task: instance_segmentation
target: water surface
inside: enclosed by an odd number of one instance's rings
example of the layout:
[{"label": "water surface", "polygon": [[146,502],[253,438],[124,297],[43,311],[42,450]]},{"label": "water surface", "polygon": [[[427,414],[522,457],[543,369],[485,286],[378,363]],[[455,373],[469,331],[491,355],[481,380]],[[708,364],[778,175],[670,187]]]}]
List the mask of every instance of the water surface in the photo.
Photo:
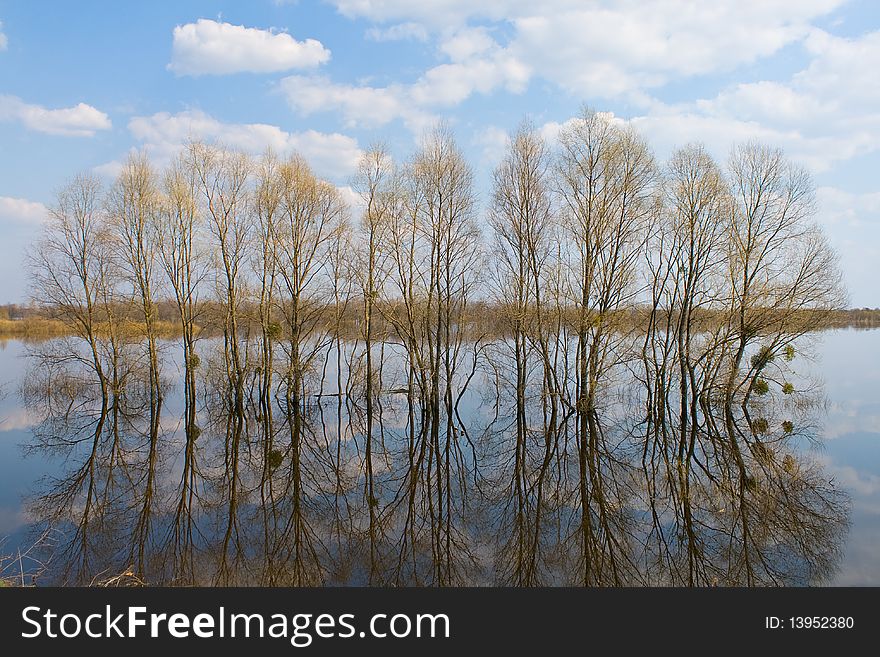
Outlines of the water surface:
[{"label": "water surface", "polygon": [[[624,383],[604,401],[602,443],[587,455],[595,467],[578,468],[577,431],[569,416],[552,450],[545,448],[541,399],[532,396],[523,445],[513,440],[515,419],[502,358],[478,365],[467,390],[455,403],[456,420],[430,428],[420,418],[423,411],[406,392],[407,381],[392,345],[383,351],[382,390],[368,424],[365,405],[353,383],[358,372],[335,362],[332,348],[296,407],[278,385],[263,397],[257,368],[248,377],[238,407],[218,369],[219,343],[202,340],[194,425],[187,426],[179,348],[163,345],[164,393],[156,432],[151,431],[143,361],[134,353],[123,356],[119,369],[125,399],[107,410],[97,407],[94,383],[48,367],[66,347],[4,342],[0,351],[0,536],[6,537],[0,554],[13,555],[39,541],[24,569],[40,573],[38,582],[85,583],[127,570],[156,584],[573,584],[880,584],[880,355],[880,331],[837,330],[814,336],[811,358],[795,359],[797,395],[760,402],[749,417],[737,417],[747,470],[738,469],[719,427],[701,436],[685,476],[664,449],[641,449],[639,405]],[[16,569],[7,559],[5,576]]]}]

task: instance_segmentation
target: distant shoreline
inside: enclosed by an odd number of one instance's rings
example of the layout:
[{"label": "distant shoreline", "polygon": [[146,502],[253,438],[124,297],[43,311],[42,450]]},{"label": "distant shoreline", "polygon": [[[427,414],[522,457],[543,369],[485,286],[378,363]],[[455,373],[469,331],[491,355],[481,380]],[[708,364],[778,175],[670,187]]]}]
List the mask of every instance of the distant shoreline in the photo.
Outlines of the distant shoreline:
[{"label": "distant shoreline", "polygon": [[[0,306],[0,339],[42,340],[76,335],[76,331],[58,317],[62,314],[51,308],[9,304]],[[865,329],[880,328],[880,308],[855,308],[843,310],[823,310],[823,319],[817,330],[828,330],[844,328]],[[468,323],[475,335],[490,336],[502,336],[507,333],[503,308],[485,304],[474,304],[469,314]],[[223,331],[221,308],[215,304],[205,303],[201,313],[198,332],[202,337],[221,336]],[[160,337],[173,338],[180,335],[181,327],[175,316],[171,302],[162,302],[156,305],[159,318],[156,328]],[[622,328],[631,329],[638,328],[640,315],[648,312],[647,308],[635,307],[617,311],[617,317],[614,323]],[[356,304],[351,304],[342,314],[351,316],[342,321],[340,333],[342,337],[358,338],[359,333],[357,313],[352,311]],[[123,327],[127,335],[136,336],[145,332],[143,321],[138,321],[134,312],[129,318],[122,308],[119,316],[124,318]],[[713,325],[717,320],[710,311],[704,311],[701,323],[705,326]],[[335,312],[331,305],[325,309],[329,319]],[[258,323],[257,309],[254,307],[254,324]]]}]

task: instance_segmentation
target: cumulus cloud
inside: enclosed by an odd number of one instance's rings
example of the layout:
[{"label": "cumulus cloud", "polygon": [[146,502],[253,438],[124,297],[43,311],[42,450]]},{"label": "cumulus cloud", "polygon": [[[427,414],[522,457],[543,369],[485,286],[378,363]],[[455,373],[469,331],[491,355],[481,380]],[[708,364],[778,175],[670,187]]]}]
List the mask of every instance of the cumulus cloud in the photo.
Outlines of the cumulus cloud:
[{"label": "cumulus cloud", "polygon": [[289,76],[281,81],[280,88],[293,108],[304,115],[320,112],[335,112],[340,114],[348,125],[379,126],[400,118],[411,131],[419,132],[435,118],[434,111],[440,108],[456,106],[475,93],[488,94],[500,88],[516,93],[524,91],[530,75],[530,69],[512,56],[482,29],[465,28],[451,34],[441,45],[441,49],[451,61],[431,68],[410,84],[397,83],[382,87],[337,83],[324,76]]},{"label": "cumulus cloud", "polygon": [[517,31],[510,47],[516,56],[527,59],[545,77],[572,91],[604,97],[635,96],[665,84],[672,79],[728,70],[776,53],[787,45],[802,40],[812,32],[811,21],[843,3],[833,0],[813,0],[792,4],[779,1],[735,1],[696,3],[683,0],[656,0],[652,2],[589,3],[581,7],[518,17],[513,21]]},{"label": "cumulus cloud", "polygon": [[6,36],[3,31],[3,24],[0,20],[0,51],[6,50],[8,46],[8,40]]},{"label": "cumulus cloud", "polygon": [[[790,157],[816,173],[828,172],[838,163],[880,151],[880,89],[869,80],[870,72],[880,66],[880,31],[851,38],[836,37],[815,28],[804,43],[812,56],[804,68],[786,80],[767,80],[729,85],[713,96],[676,103],[665,103],[651,99],[626,121],[647,137],[661,160],[667,158],[675,148],[692,141],[701,141],[718,159],[725,159],[733,143],[754,139],[783,148]],[[563,122],[553,121],[540,128],[546,139],[554,139]]]},{"label": "cumulus cloud", "polygon": [[826,171],[839,162],[880,150],[880,92],[867,73],[880,67],[880,31],[853,38],[835,37],[815,29],[806,43],[812,57],[807,66],[786,81],[761,81],[732,85],[713,97],[675,105],[652,103],[645,114],[634,118],[632,122],[664,146],[698,138],[714,148],[727,150],[732,141],[755,138],[784,147],[788,154],[816,172]]},{"label": "cumulus cloud", "polygon": [[408,102],[406,86],[402,85],[393,85],[386,87],[361,86],[335,83],[325,76],[288,76],[281,81],[279,87],[290,106],[305,116],[318,112],[331,111],[339,113],[348,126],[380,126],[400,117],[409,125],[419,124],[427,118],[421,110]]},{"label": "cumulus cloud", "polygon": [[[288,132],[274,125],[255,123],[249,124],[225,123],[200,110],[188,110],[174,114],[162,112],[147,116],[134,117],[129,124],[130,132],[158,162],[168,162],[188,140],[199,139],[219,142],[257,155],[268,148],[282,154],[296,151],[306,158],[319,174],[331,180],[342,180],[351,175],[356,169],[361,152],[355,139],[339,133],[324,133],[313,130],[298,132]],[[111,171],[115,163],[109,163],[105,166]]]},{"label": "cumulus cloud", "polygon": [[[674,147],[693,140],[703,141],[722,159],[735,141],[756,138],[785,148],[791,157],[820,173],[840,162],[880,150],[880,86],[874,83],[873,72],[880,64],[880,31],[853,37],[837,37],[814,26],[815,21],[840,7],[844,0],[807,0],[793,4],[784,0],[725,0],[700,4],[687,0],[592,0],[550,0],[539,5],[526,0],[440,0],[430,3],[413,3],[406,0],[335,0],[339,13],[375,22],[368,39],[434,38],[439,62],[410,82],[397,81],[384,86],[342,83],[325,76],[296,75],[285,78],[279,85],[290,106],[303,115],[329,111],[340,115],[347,126],[380,126],[399,119],[412,131],[419,131],[444,108],[455,107],[475,94],[490,94],[502,89],[512,93],[522,93],[533,79],[542,78],[596,104],[605,99],[625,99],[638,109],[629,121],[647,135],[663,158]],[[760,80],[731,85],[714,95],[679,103],[663,103],[653,94],[669,82],[731,70],[769,56],[792,44],[801,44],[809,59],[802,70],[787,79]]]},{"label": "cumulus cloud", "polygon": [[337,189],[350,210],[350,216],[355,217],[362,216],[366,209],[366,203],[362,195],[356,191],[349,185],[337,185]]},{"label": "cumulus cloud", "polygon": [[14,222],[28,224],[38,224],[42,222],[48,214],[48,209],[41,203],[19,198],[0,196],[0,223]]},{"label": "cumulus cloud", "polygon": [[646,103],[649,91],[676,78],[729,70],[775,53],[790,44],[804,40],[812,33],[812,21],[840,7],[845,0],[806,0],[793,4],[784,0],[719,0],[708,4],[686,0],[592,0],[550,0],[540,3],[524,0],[490,0],[481,3],[468,0],[441,0],[429,3],[416,3],[405,0],[334,0],[340,14],[379,22],[401,22],[445,33],[465,28],[474,21],[489,22],[503,27],[511,35],[504,45],[508,60],[526,63],[534,73],[574,93],[603,98],[623,97],[631,101]]},{"label": "cumulus cloud", "polygon": [[96,131],[110,129],[112,124],[108,115],[85,103],[80,103],[70,108],[50,109],[34,104],[29,104],[14,96],[0,95],[0,121],[18,121],[28,129],[44,133],[71,136],[93,136]]},{"label": "cumulus cloud", "polygon": [[[440,108],[457,106],[474,94],[488,94],[501,89],[521,94],[535,77],[551,81],[564,90],[595,102],[601,99],[622,99],[646,110],[656,103],[655,91],[674,80],[732,70],[771,55],[794,43],[809,41],[816,52],[830,46],[815,36],[814,21],[839,7],[845,0],[805,0],[794,5],[784,0],[723,0],[703,4],[688,0],[592,0],[549,0],[540,4],[525,0],[443,0],[419,4],[404,0],[334,0],[338,11],[346,16],[375,22],[366,37],[376,40],[437,37],[437,55],[446,61],[429,69],[411,84],[397,83],[383,87],[341,84],[319,77],[309,82],[298,76],[283,85],[286,90],[303,89],[287,95],[291,105],[305,114],[320,110],[339,111],[350,124],[379,124],[401,117],[410,127],[422,125],[419,119]],[[800,101],[796,92],[783,99],[792,108]],[[761,89],[744,89],[739,93],[760,95]],[[707,110],[691,112],[711,116]]]},{"label": "cumulus cloud", "polygon": [[173,32],[172,58],[168,68],[178,75],[219,75],[243,72],[264,73],[278,72],[302,68],[312,68],[329,61],[331,52],[315,39],[298,41],[286,33],[253,28],[200,18],[197,22],[176,26]]}]

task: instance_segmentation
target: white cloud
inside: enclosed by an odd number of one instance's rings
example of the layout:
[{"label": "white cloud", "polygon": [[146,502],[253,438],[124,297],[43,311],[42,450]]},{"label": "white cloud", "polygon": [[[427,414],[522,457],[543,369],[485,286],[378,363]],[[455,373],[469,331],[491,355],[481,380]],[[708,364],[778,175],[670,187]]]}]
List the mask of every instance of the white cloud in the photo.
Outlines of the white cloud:
[{"label": "white cloud", "polygon": [[19,198],[0,196],[0,224],[4,224],[8,222],[14,222],[30,224],[38,224],[42,222],[48,214],[48,209],[41,203]]},{"label": "white cloud", "polygon": [[409,22],[392,25],[386,28],[380,28],[374,27],[367,30],[365,34],[366,38],[373,41],[380,42],[412,40],[422,42],[428,41],[429,35],[428,31],[424,26],[417,23]]},{"label": "white cloud", "polygon": [[836,163],[880,150],[880,91],[869,72],[880,68],[880,32],[874,32],[852,39],[833,37],[820,30],[813,30],[805,44],[813,56],[808,65],[786,81],[762,81],[732,85],[713,97],[675,105],[650,102],[644,115],[633,118],[632,122],[655,141],[660,150],[695,139],[703,141],[723,156],[733,141],[754,138],[783,147],[790,156],[817,172],[827,171]]},{"label": "white cloud", "polygon": [[[744,108],[742,114],[714,111],[715,100],[676,104],[652,103],[646,113],[627,118],[611,116],[616,120],[631,125],[647,139],[660,161],[668,158],[675,149],[691,142],[701,142],[719,160],[725,160],[732,146],[740,142],[755,140],[783,149],[788,157],[817,173],[827,171],[836,163],[872,149],[873,139],[863,134],[849,134],[831,131],[802,130],[798,123],[772,122],[759,120],[751,115],[751,111]],[[561,127],[570,120],[560,122],[548,122],[539,128],[545,139],[554,140]]]},{"label": "white cloud", "polygon": [[119,160],[115,160],[108,162],[92,167],[92,171],[109,179],[114,179],[120,175],[125,168],[125,164]]},{"label": "white cloud", "polygon": [[[786,81],[762,81],[734,84],[711,97],[670,104],[649,99],[638,113],[626,120],[648,138],[658,157],[664,160],[676,148],[692,141],[701,141],[720,160],[725,159],[732,145],[738,142],[754,139],[783,148],[788,156],[817,173],[827,172],[839,163],[880,150],[880,91],[866,72],[880,68],[880,31],[848,39],[832,36],[815,28],[805,43],[813,56],[806,66]],[[553,140],[562,124],[550,121],[541,128],[545,138]]]},{"label": "white cloud", "polygon": [[50,109],[34,104],[27,104],[18,97],[0,94],[0,121],[18,121],[31,130],[51,134],[71,136],[93,136],[96,131],[110,129],[112,124],[108,115],[85,103],[80,103],[70,108]]},{"label": "white cloud", "polygon": [[858,468],[848,465],[835,463],[828,455],[817,455],[816,460],[823,465],[829,479],[833,479],[841,488],[860,497],[874,497],[880,494],[880,477],[866,468]]},{"label": "white cloud", "polygon": [[489,125],[480,128],[478,132],[473,139],[473,143],[480,148],[482,163],[493,168],[502,160],[507,150],[509,143],[509,136],[507,131],[497,126]]},{"label": "white cloud", "polygon": [[320,112],[338,112],[349,125],[379,126],[400,118],[411,131],[418,132],[435,119],[434,111],[439,108],[456,106],[475,93],[488,94],[502,87],[515,94],[524,91],[530,75],[530,69],[512,56],[483,30],[464,28],[449,35],[441,45],[441,50],[453,61],[430,68],[412,84],[397,83],[382,87],[336,83],[324,76],[289,76],[281,81],[280,88],[293,108],[304,115]]},{"label": "white cloud", "polygon": [[218,75],[242,72],[267,73],[284,71],[297,68],[312,68],[330,60],[330,51],[314,38],[298,41],[286,33],[252,28],[200,18],[197,22],[176,26],[173,33],[172,58],[168,68],[178,75]]},{"label": "white cloud", "polygon": [[[356,170],[361,152],[355,139],[339,133],[323,133],[312,130],[300,132],[287,132],[276,126],[258,123],[248,124],[224,123],[200,110],[189,110],[174,114],[162,112],[153,115],[133,118],[129,124],[129,129],[135,139],[142,143],[149,153],[159,162],[167,162],[189,139],[215,140],[257,155],[269,147],[282,155],[294,151],[304,156],[319,174],[332,180],[344,180]],[[101,165],[111,171],[114,164]]]},{"label": "white cloud", "polygon": [[645,2],[629,1],[613,3],[590,3],[574,9],[518,17],[513,21],[517,31],[510,47],[515,55],[530,62],[541,75],[572,91],[601,97],[638,96],[648,90],[664,85],[672,79],[729,70],[775,53],[785,46],[803,39],[811,32],[810,21],[841,4],[840,0],[813,0],[794,4],[780,0],[731,0],[723,2],[697,3],[680,0],[660,0]]},{"label": "white cloud", "polygon": [[0,432],[17,431],[30,428],[37,424],[36,420],[26,408],[20,407],[16,407],[0,414]]},{"label": "white cloud", "polygon": [[423,113],[408,102],[406,88],[402,85],[393,85],[386,87],[359,86],[335,83],[323,76],[290,76],[283,79],[280,84],[280,89],[285,96],[289,104],[301,114],[306,116],[317,112],[328,111],[338,112],[349,126],[363,125],[368,126],[381,126],[399,117],[409,124],[417,124],[425,120]]},{"label": "white cloud", "polygon": [[752,83],[738,84],[719,93],[714,99],[697,101],[697,107],[708,115],[736,117],[742,120],[770,121],[790,125],[802,122],[805,117],[826,114],[832,110],[833,102],[832,98],[810,96],[783,83],[772,81],[762,81]]},{"label": "white cloud", "polygon": [[803,0],[795,4],[785,0],[719,0],[703,3],[686,0],[549,0],[539,3],[528,0],[440,0],[428,3],[405,0],[334,0],[338,10],[347,17],[359,17],[378,22],[401,21],[446,33],[462,29],[472,21],[489,21],[503,26],[510,36],[504,46],[508,59],[526,63],[534,73],[578,94],[604,98],[624,97],[635,102],[647,102],[646,91],[662,86],[674,78],[728,70],[776,53],[787,45],[801,41],[812,33],[811,22],[841,6],[846,0]]},{"label": "white cloud", "polygon": [[465,61],[473,57],[478,56],[493,50],[497,45],[484,27],[462,29],[455,32],[441,43],[440,48],[452,61],[457,62]]},{"label": "white cloud", "polygon": [[[438,34],[437,53],[447,61],[427,70],[412,84],[395,83],[385,87],[339,84],[320,77],[308,82],[299,75],[284,86],[291,105],[302,112],[339,111],[350,124],[376,125],[401,117],[411,128],[423,124],[412,116],[423,117],[443,107],[454,107],[476,93],[489,94],[501,89],[522,94],[533,78],[547,79],[567,91],[595,102],[599,99],[623,99],[646,110],[656,104],[651,93],[674,80],[732,70],[771,55],[791,44],[808,41],[815,52],[831,46],[816,37],[812,21],[838,8],[845,0],[805,0],[795,4],[782,0],[721,0],[705,4],[690,0],[550,0],[538,4],[530,0],[440,0],[426,4],[404,0],[334,0],[339,13],[377,23],[367,34],[375,39]],[[790,92],[784,100],[797,112],[798,93]],[[739,93],[760,96],[762,89],[741,89]],[[713,116],[706,107],[689,113]]]},{"label": "white cloud", "polygon": [[0,51],[6,50],[8,46],[8,40],[6,36],[2,31],[3,25],[2,21],[0,21]]},{"label": "white cloud", "polygon": [[[534,9],[537,4],[532,0],[433,0],[429,2],[414,2],[410,0],[330,0],[341,14],[350,18],[365,18],[379,22],[399,21],[407,20],[436,27],[460,25],[471,19],[480,18],[492,20],[500,20]],[[541,5],[551,11],[568,6],[575,6],[584,0],[544,0]]]},{"label": "white cloud", "polygon": [[418,105],[428,108],[438,106],[454,106],[461,103],[474,93],[488,94],[501,87],[513,93],[520,93],[525,90],[530,74],[530,68],[501,48],[497,48],[490,52],[484,53],[456,63],[439,65],[429,70],[412,86],[411,96]]},{"label": "white cloud", "polygon": [[880,64],[880,31],[870,32],[856,38],[837,37],[820,30],[813,30],[805,44],[813,59],[809,67],[794,77],[794,84],[808,92],[818,95],[832,94],[839,108],[854,101],[860,105],[880,102],[880,94],[874,73]]},{"label": "white cloud", "polygon": [[351,217],[357,218],[362,216],[366,208],[366,204],[363,197],[349,185],[338,185],[337,189],[349,208]]},{"label": "white cloud", "polygon": [[[560,133],[564,128],[568,128],[581,121],[581,116],[574,116],[562,122],[551,121],[537,127],[537,130],[540,136],[549,144],[553,144],[557,139]],[[597,115],[610,122],[623,127],[628,121],[616,116],[613,112],[599,111]]]}]

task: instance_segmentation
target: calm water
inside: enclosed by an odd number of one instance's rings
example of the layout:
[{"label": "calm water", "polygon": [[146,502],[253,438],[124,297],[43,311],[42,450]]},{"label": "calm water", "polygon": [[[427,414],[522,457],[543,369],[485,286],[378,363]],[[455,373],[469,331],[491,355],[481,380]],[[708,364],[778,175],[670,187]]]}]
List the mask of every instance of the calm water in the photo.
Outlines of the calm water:
[{"label": "calm water", "polygon": [[[144,364],[134,359],[122,369],[128,398],[112,413],[97,413],[88,382],[41,369],[25,344],[11,340],[0,345],[0,537],[6,537],[0,554],[13,554],[44,536],[31,555],[44,565],[39,581],[77,583],[133,567],[151,583],[391,584],[506,583],[532,568],[535,584],[575,583],[585,567],[595,574],[592,583],[681,583],[687,570],[699,572],[698,583],[740,583],[880,585],[880,371],[880,331],[825,332],[814,341],[812,359],[798,358],[796,384],[810,401],[780,403],[760,410],[757,426],[774,457],[762,458],[752,444],[748,478],[734,471],[727,449],[706,438],[709,447],[698,448],[688,479],[693,504],[682,506],[666,457],[643,453],[624,391],[619,392],[621,412],[609,401],[605,442],[590,477],[590,529],[582,530],[575,455],[566,437],[553,452],[553,465],[541,470],[541,436],[523,448],[522,461],[532,464],[519,471],[519,452],[509,440],[513,418],[497,370],[481,365],[458,407],[460,418],[450,430],[451,452],[426,456],[416,436],[417,417],[398,390],[406,382],[388,366],[372,436],[372,482],[365,479],[364,407],[355,400],[331,395],[310,400],[303,416],[291,419],[288,399],[273,393],[269,419],[251,380],[240,412],[230,413],[221,380],[213,380],[208,342],[199,347],[207,357],[197,386],[198,430],[186,437],[183,418],[185,408],[176,346],[165,345],[163,372],[166,389],[156,441],[150,442],[147,399],[140,381]],[[331,362],[318,389],[331,394],[337,389]]]}]

